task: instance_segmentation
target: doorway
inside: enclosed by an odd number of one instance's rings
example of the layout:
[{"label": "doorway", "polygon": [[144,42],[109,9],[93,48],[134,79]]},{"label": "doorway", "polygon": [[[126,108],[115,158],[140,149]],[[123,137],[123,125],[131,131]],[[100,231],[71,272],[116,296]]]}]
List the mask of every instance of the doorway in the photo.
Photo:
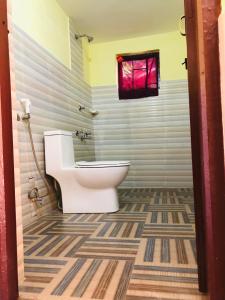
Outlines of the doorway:
[{"label": "doorway", "polygon": [[[218,289],[218,291],[217,291],[218,294],[220,292],[220,294],[219,295],[222,295],[222,298],[224,294],[222,294],[223,291],[222,291],[222,289]],[[222,268],[222,265],[220,265],[220,267],[218,266],[218,268]],[[221,191],[224,192],[221,190],[221,186],[220,186],[220,193]],[[210,223],[211,227],[213,223]],[[217,254],[221,254],[219,251]],[[212,282],[212,284],[215,284],[215,282]],[[214,299],[220,299],[218,297]],[[217,6],[214,7],[214,8],[217,8]],[[219,168],[219,166],[217,166],[217,164],[216,165],[217,167]],[[213,46],[216,47],[216,45]],[[215,112],[215,115],[217,112]],[[221,148],[221,145],[220,145],[220,148]],[[212,265],[210,264],[211,267],[213,264]],[[219,91],[217,90],[217,92]],[[209,198],[208,200],[210,200]],[[214,218],[213,220],[215,220]],[[219,270],[219,269],[216,269]],[[218,275],[221,276],[221,275]],[[208,193],[207,194],[208,195]],[[219,225],[217,224],[217,225]],[[208,249],[208,247],[207,248]],[[215,4],[215,3],[214,3]],[[217,11],[218,12],[218,11]],[[208,17],[208,16],[207,16]],[[215,17],[215,16],[214,16]],[[215,20],[215,19],[214,19]],[[209,91],[208,91],[209,92]],[[219,97],[219,96],[218,96]],[[219,98],[218,98],[219,99]],[[215,171],[215,170],[214,171]],[[211,194],[211,193],[210,194]],[[217,245],[217,244],[216,244]],[[15,257],[15,256],[14,256]],[[214,262],[215,263],[215,262]],[[220,273],[221,274],[221,273]],[[211,290],[211,289],[210,290]],[[221,297],[220,297],[221,298]],[[7,299],[7,298],[6,298]],[[10,299],[10,298],[9,298]],[[213,299],[213,298],[212,299]]]}]

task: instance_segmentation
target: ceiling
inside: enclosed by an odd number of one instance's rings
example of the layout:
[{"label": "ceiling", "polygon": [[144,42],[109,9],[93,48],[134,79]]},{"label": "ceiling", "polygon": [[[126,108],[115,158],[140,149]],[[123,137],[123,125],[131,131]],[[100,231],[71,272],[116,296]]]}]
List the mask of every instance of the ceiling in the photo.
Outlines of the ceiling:
[{"label": "ceiling", "polygon": [[174,31],[178,29],[178,21],[184,13],[184,6],[182,0],[57,0],[66,13],[74,19],[78,31],[92,36],[95,38],[94,42],[103,42],[140,36],[155,34],[165,32]]}]

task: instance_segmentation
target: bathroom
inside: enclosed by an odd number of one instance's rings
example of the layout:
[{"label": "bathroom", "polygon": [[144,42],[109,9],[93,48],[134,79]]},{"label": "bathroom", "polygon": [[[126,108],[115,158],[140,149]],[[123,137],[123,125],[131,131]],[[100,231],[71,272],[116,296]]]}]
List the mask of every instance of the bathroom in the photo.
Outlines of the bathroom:
[{"label": "bathroom", "polygon": [[[11,0],[11,18],[10,51],[13,112],[14,146],[18,255],[18,268],[21,299],[131,299],[206,299],[198,290],[198,280],[195,239],[193,186],[188,83],[185,62],[187,55],[184,20],[184,1],[176,0],[160,1],[156,0],[112,1],[102,1],[94,7],[92,0]],[[90,200],[82,210],[64,209],[62,214],[63,201],[71,198],[62,193],[62,181],[68,184],[67,191],[74,185],[66,177],[57,181],[45,174],[47,170],[45,157],[46,138],[53,135],[44,132],[72,132],[75,162],[89,162],[87,167],[77,164],[81,172],[85,171],[100,184],[104,181],[105,172],[99,180],[92,169],[107,172],[107,168],[127,168],[118,188],[119,210],[117,206],[104,210],[105,199],[110,200],[109,194],[94,198],[95,187],[79,199],[82,204],[90,196]],[[118,99],[118,79],[119,57],[142,54],[159,52],[157,65],[158,95],[133,99]],[[50,142],[50,161],[57,152],[54,142]],[[90,167],[91,161],[104,162],[99,168]],[[118,200],[113,193],[111,201]],[[78,191],[74,188],[73,194]]]}]

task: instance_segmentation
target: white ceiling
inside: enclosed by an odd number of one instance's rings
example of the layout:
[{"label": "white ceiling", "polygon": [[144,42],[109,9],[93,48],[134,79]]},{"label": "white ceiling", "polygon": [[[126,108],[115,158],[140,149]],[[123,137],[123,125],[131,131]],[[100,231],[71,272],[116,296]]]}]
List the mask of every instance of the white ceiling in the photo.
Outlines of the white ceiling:
[{"label": "white ceiling", "polygon": [[183,0],[57,0],[60,5],[65,11],[70,16],[74,19],[77,28],[80,33],[85,33],[94,37],[96,42],[101,42],[147,35],[178,30],[178,20],[184,13],[184,9]]}]

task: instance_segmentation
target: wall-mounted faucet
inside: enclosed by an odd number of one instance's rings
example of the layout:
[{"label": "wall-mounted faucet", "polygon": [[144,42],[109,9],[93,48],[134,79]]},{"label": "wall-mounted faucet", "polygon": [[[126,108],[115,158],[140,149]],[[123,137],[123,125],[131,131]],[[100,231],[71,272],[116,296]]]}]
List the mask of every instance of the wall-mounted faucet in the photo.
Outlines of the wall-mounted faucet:
[{"label": "wall-mounted faucet", "polygon": [[85,138],[87,139],[91,139],[91,137],[92,133],[90,131],[86,131],[85,134]]}]

